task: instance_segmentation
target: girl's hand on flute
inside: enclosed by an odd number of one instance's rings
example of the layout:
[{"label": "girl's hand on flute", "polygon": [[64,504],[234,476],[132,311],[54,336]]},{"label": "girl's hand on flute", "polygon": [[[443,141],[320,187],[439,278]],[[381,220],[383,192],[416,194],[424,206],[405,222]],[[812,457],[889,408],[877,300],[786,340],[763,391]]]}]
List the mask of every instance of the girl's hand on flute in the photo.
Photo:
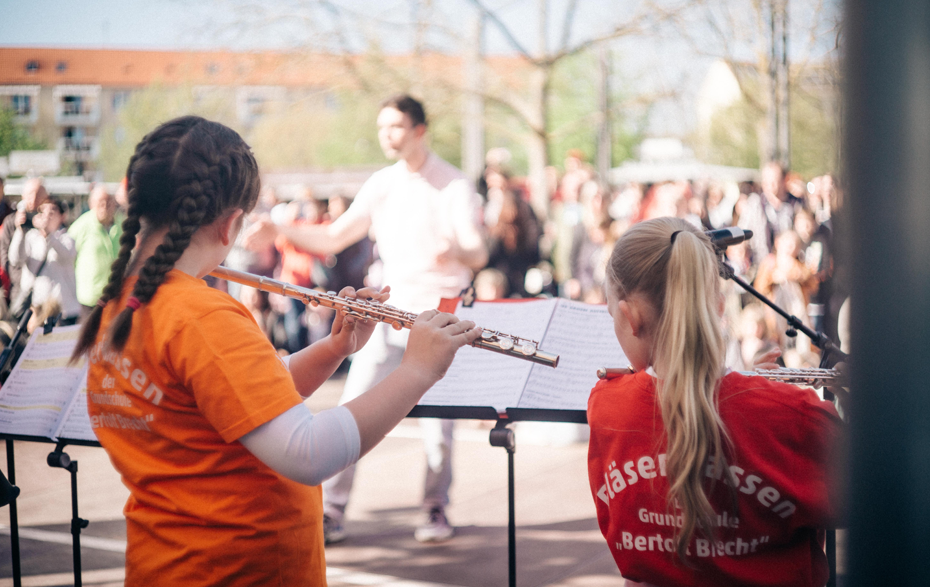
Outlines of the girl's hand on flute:
[{"label": "girl's hand on flute", "polygon": [[[334,351],[345,357],[355,353],[367,343],[378,321],[372,319],[364,320],[351,316],[347,316],[337,310],[331,331],[331,338]],[[351,287],[345,287],[338,293],[339,297],[364,300],[372,300],[384,303],[390,298],[390,287],[387,286],[381,290],[367,287],[357,291]]]},{"label": "girl's hand on flute", "polygon": [[480,336],[481,330],[471,321],[464,321],[452,314],[440,312],[436,310],[428,310],[419,315],[413,325],[402,363],[410,368],[435,382],[442,378],[450,365],[458,348],[473,342]]}]

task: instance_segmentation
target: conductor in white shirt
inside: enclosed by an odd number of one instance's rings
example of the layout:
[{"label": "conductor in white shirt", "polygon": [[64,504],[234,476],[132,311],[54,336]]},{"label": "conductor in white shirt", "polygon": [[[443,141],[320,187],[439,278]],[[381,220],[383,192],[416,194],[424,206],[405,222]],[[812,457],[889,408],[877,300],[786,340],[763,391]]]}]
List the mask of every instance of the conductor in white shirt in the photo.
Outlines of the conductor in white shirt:
[{"label": "conductor in white shirt", "polygon": [[[368,235],[374,239],[382,265],[380,282],[370,286],[391,286],[391,304],[406,311],[419,312],[436,308],[441,298],[457,296],[470,283],[474,273],[487,263],[487,251],[480,220],[481,201],[469,179],[459,170],[433,153],[427,145],[427,120],[422,104],[408,95],[398,95],[383,101],[377,119],[379,142],[385,156],[398,162],[377,172],[367,180],[346,212],[330,225],[278,226],[266,220],[255,224],[246,236],[245,246],[282,235],[298,247],[318,254],[336,254]],[[452,538],[454,531],[445,514],[452,479],[451,458],[453,421],[449,420],[420,419],[426,451],[427,463],[423,503],[424,521],[414,532],[420,542],[438,542]],[[369,342],[352,360],[341,402],[349,401],[370,389],[400,364],[408,334],[380,323]],[[343,521],[354,478],[354,465],[323,484],[324,530],[327,545],[346,539]]]}]

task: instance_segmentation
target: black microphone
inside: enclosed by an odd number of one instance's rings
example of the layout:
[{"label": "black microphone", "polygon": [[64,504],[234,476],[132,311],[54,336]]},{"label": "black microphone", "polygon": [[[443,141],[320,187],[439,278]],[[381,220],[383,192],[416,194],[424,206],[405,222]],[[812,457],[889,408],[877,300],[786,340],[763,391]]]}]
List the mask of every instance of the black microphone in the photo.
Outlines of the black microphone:
[{"label": "black microphone", "polygon": [[715,230],[705,231],[705,233],[710,239],[715,248],[719,250],[723,250],[732,245],[738,244],[744,241],[752,238],[753,234],[752,230],[745,230],[738,227],[729,227]]}]

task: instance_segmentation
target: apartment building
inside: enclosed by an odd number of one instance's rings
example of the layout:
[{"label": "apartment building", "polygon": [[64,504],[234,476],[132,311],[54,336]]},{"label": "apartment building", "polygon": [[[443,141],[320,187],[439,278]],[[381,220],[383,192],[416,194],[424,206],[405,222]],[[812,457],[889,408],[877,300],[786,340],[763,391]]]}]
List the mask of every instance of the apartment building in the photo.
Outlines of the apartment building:
[{"label": "apartment building", "polygon": [[[191,87],[196,94],[218,98],[233,106],[240,124],[246,129],[275,104],[298,100],[311,94],[325,97],[327,91],[354,87],[355,79],[348,72],[365,58],[360,56],[272,52],[239,53],[218,51],[165,51],[0,47],[0,106],[12,108],[19,123],[30,126],[32,131],[58,151],[63,163],[70,161],[79,172],[91,175],[98,154],[101,129],[115,119],[133,92],[154,84]],[[385,61],[400,67],[415,66],[457,83],[462,75],[461,60],[454,55],[385,56]],[[518,66],[512,58],[492,58],[492,67],[507,69]]]}]

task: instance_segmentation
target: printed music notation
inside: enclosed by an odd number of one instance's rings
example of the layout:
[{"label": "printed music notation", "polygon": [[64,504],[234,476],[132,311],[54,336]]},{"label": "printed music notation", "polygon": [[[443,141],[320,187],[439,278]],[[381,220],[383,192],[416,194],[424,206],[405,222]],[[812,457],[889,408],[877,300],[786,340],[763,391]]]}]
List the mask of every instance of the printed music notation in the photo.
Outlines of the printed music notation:
[{"label": "printed music notation", "polygon": [[91,429],[86,406],[86,360],[72,366],[67,364],[76,343],[80,326],[58,327],[46,336],[40,329],[34,332],[10,375],[0,390],[0,433],[15,435],[43,437],[54,439],[63,438],[95,441],[96,437]]},{"label": "printed music notation", "polygon": [[459,301],[454,313],[460,318],[471,320],[481,326],[507,332],[519,332],[524,336],[539,341],[540,347],[561,357],[556,369],[491,354],[469,347],[460,348],[445,377],[430,389],[418,404],[422,406],[459,406],[492,407],[500,413],[509,408],[528,408],[562,410],[586,410],[590,390],[598,382],[596,370],[605,364],[625,364],[626,360],[613,331],[612,321],[605,306],[580,303],[564,299],[477,302],[471,307],[463,307]]}]

